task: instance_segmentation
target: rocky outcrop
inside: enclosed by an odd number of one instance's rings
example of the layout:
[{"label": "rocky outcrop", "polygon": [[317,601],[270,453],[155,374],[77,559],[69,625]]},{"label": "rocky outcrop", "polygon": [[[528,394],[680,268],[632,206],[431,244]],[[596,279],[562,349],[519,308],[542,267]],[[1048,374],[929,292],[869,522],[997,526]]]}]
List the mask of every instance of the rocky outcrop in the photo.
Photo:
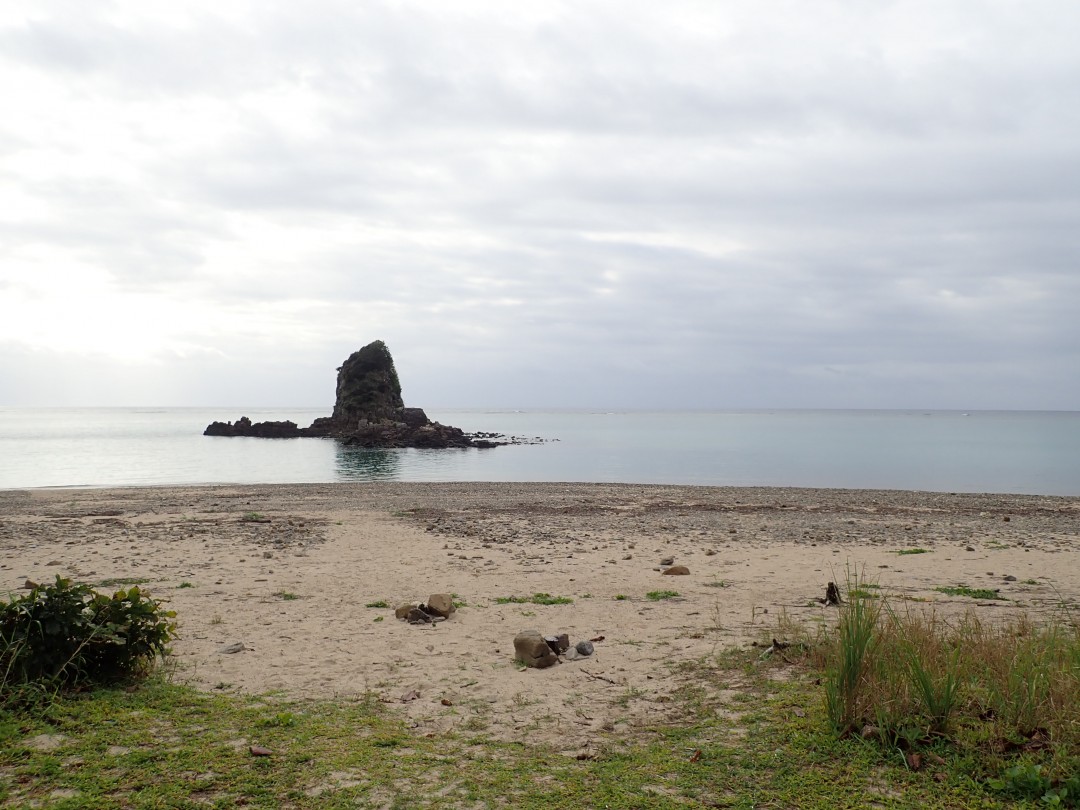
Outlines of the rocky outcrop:
[{"label": "rocky outcrop", "polygon": [[389,350],[383,341],[374,341],[351,355],[337,370],[336,397],[333,413],[328,417],[317,418],[308,428],[301,428],[291,421],[253,423],[245,416],[234,422],[213,422],[203,431],[206,436],[240,436],[266,438],[332,437],[348,445],[369,448],[489,448],[509,443],[497,434],[470,435],[457,428],[431,421],[421,408],[404,406],[399,379]]},{"label": "rocky outcrop", "polygon": [[204,431],[204,435],[211,436],[244,436],[264,438],[293,438],[305,435],[305,431],[292,421],[284,421],[252,423],[248,417],[244,416],[234,422],[213,422]]}]

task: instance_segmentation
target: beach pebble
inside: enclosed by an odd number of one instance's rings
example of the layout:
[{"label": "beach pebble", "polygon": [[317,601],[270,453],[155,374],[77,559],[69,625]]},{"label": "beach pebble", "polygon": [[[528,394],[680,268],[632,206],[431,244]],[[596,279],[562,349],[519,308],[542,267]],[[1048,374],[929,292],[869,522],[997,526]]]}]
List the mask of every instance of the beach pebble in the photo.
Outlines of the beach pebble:
[{"label": "beach pebble", "polygon": [[674,557],[670,556],[664,558],[660,560],[659,565],[664,566],[669,566],[673,565],[674,561]]},{"label": "beach pebble", "polygon": [[577,642],[574,649],[580,656],[591,656],[594,651],[594,646],[590,641],[585,640]]}]

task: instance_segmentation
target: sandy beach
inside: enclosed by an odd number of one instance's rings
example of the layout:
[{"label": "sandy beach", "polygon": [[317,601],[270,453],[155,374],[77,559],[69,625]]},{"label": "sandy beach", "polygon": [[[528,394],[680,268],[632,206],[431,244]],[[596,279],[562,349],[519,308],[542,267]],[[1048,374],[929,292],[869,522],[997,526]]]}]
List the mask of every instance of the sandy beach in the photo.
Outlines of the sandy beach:
[{"label": "sandy beach", "polygon": [[[860,491],[563,484],[385,484],[363,484],[0,491],[0,594],[17,594],[27,581],[48,582],[58,575],[112,589],[112,583],[135,581],[178,612],[179,633],[169,663],[174,679],[208,689],[347,699],[371,693],[407,714],[418,732],[477,731],[504,739],[541,740],[574,750],[637,724],[661,722],[682,676],[677,664],[774,635],[780,619],[833,621],[836,609],[818,604],[828,584],[856,570],[899,605],[948,613],[972,609],[991,620],[1023,612],[1041,615],[1080,601],[1080,498]],[[514,661],[513,637],[523,628],[594,642],[594,655],[540,670],[521,668]],[[419,626],[395,619],[395,606],[450,593],[461,607],[444,623]],[[938,586],[999,589],[1000,600],[943,595]],[[572,599],[572,603],[547,605],[499,601],[540,593]],[[664,575],[662,561],[687,566],[687,575]],[[671,598],[649,599],[654,591],[677,591]]]}]

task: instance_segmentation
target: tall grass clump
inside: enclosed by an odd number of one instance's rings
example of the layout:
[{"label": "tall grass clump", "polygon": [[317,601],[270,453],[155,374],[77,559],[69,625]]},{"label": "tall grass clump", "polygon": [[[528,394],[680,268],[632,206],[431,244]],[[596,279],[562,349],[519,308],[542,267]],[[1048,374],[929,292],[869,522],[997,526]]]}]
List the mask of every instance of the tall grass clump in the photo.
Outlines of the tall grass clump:
[{"label": "tall grass clump", "polygon": [[900,616],[888,608],[889,647],[895,647],[915,700],[912,713],[927,718],[929,733],[942,734],[947,731],[958,700],[960,683],[960,659],[962,647],[952,635],[950,629],[935,613],[923,614],[910,613]]},{"label": "tall grass clump", "polygon": [[[1001,622],[989,623],[972,610],[949,620],[932,611],[895,611],[886,601],[849,598],[858,587],[852,582],[835,631],[825,634],[818,663],[823,668],[826,706],[832,726],[843,736],[853,733],[880,740],[889,750],[941,743],[972,753],[985,769],[984,777],[1018,795],[1037,783],[1047,788],[1034,799],[1080,807],[1080,792],[1072,788],[1080,781],[1080,627],[1067,616],[1053,616],[1037,624],[1024,615]],[[1032,774],[1041,774],[1025,787],[1019,784]]]},{"label": "tall grass clump", "polygon": [[828,714],[837,732],[846,733],[856,728],[862,719],[872,708],[872,679],[869,667],[875,650],[881,603],[857,597],[851,598],[850,594],[860,590],[857,576],[848,582],[849,600],[840,607],[840,617],[836,635],[836,646],[827,663],[825,683]]}]

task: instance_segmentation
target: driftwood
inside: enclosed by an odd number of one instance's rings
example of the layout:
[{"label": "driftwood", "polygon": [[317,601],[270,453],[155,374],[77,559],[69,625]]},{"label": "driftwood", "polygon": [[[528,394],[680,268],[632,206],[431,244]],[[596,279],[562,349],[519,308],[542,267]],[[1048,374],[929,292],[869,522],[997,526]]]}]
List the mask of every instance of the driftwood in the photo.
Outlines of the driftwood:
[{"label": "driftwood", "polygon": [[841,597],[839,587],[833,582],[829,582],[827,587],[825,601],[825,605],[840,605],[843,601]]}]

